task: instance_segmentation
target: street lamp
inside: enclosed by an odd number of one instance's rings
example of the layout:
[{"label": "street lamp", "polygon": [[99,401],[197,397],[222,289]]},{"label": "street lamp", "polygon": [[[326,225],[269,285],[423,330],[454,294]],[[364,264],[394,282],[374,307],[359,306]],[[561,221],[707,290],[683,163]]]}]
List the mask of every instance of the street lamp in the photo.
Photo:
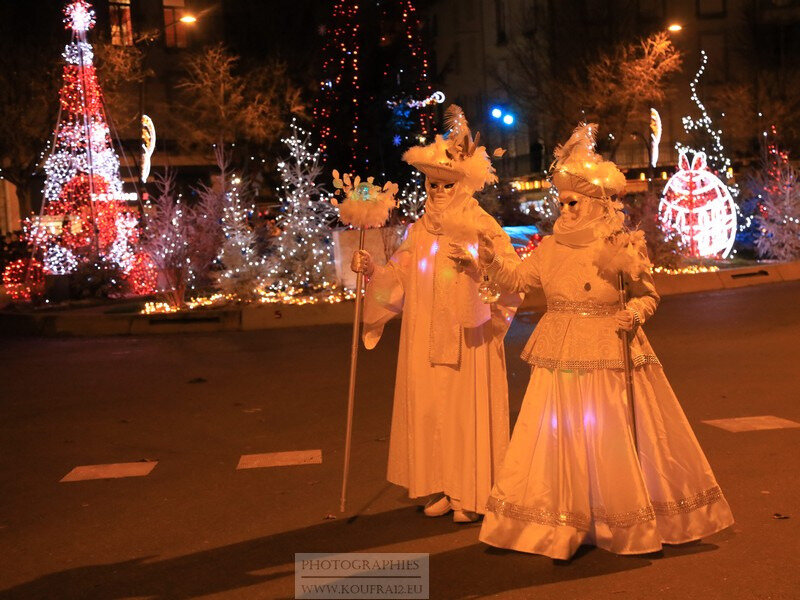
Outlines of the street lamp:
[{"label": "street lamp", "polygon": [[495,119],[500,120],[506,125],[509,126],[513,124],[515,120],[514,114],[505,111],[499,107],[494,106],[490,111],[490,115]]},{"label": "street lamp", "polygon": [[668,32],[676,33],[681,31],[683,27],[678,23],[671,23],[667,28]]},{"label": "street lamp", "polygon": [[186,14],[181,17],[180,17],[179,21],[186,24],[191,24],[196,22],[198,18],[193,15],[190,14]]}]

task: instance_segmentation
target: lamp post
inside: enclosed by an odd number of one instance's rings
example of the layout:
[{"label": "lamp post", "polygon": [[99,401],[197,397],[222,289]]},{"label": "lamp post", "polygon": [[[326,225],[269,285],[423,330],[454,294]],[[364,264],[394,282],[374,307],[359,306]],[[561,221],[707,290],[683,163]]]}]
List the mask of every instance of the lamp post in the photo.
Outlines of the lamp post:
[{"label": "lamp post", "polygon": [[[506,129],[514,125],[516,118],[514,114],[506,107],[495,105],[490,108],[490,115],[495,121],[499,121],[501,124],[499,128],[501,136],[501,146],[505,149],[507,140]],[[508,175],[507,160],[503,165],[504,176]]]}]

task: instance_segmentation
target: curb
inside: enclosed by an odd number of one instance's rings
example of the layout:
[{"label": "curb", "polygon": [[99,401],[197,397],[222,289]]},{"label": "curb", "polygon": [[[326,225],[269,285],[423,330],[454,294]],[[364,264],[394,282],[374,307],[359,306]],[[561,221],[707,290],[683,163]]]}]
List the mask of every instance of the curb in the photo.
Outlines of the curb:
[{"label": "curb", "polygon": [[[354,307],[351,301],[335,304],[285,305],[262,305],[198,310],[186,313],[154,314],[150,315],[134,314],[81,313],[80,311],[40,313],[21,313],[0,311],[0,333],[33,336],[98,336],[217,332],[222,331],[244,331],[340,324],[352,324]],[[661,296],[684,294],[800,280],[800,261],[789,263],[772,263],[705,273],[671,275],[657,273],[654,277],[656,288]],[[520,311],[542,311],[546,306],[543,293],[540,291],[527,295],[520,307]]]}]

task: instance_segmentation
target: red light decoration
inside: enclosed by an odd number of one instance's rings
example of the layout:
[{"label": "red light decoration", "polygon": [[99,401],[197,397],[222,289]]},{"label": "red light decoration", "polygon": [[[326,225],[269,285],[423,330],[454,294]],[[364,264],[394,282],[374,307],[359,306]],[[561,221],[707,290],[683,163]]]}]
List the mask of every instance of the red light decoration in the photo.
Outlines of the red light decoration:
[{"label": "red light decoration", "polygon": [[[382,108],[391,100],[427,98],[433,93],[428,72],[429,64],[421,33],[422,27],[412,0],[396,0],[365,6],[351,0],[337,0],[333,6],[326,33],[320,90],[312,110],[323,157],[333,148],[348,148],[349,156],[336,158],[337,165],[348,171],[370,170],[370,157],[379,153],[373,146],[386,142],[386,131],[375,131],[375,104]],[[405,138],[406,145],[419,143],[419,136],[429,136],[434,128],[434,108],[418,109],[413,119],[417,122],[415,135]],[[365,75],[369,77],[367,88],[362,82]]]},{"label": "red light decoration", "polygon": [[157,292],[158,275],[158,271],[150,256],[145,253],[137,253],[132,260],[133,265],[126,277],[131,287],[132,292],[137,295],[149,295]]},{"label": "red light decoration", "polygon": [[35,259],[22,258],[12,262],[7,265],[3,273],[3,285],[11,298],[15,301],[28,302],[35,296],[41,295],[44,290],[44,273],[41,262]]}]

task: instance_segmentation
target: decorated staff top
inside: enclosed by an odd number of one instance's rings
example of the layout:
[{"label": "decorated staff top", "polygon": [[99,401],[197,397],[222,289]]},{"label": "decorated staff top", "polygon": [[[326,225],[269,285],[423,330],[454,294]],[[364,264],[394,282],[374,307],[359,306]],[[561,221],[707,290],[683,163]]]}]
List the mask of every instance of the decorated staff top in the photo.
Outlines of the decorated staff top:
[{"label": "decorated staff top", "polygon": [[[344,224],[357,228],[371,228],[384,226],[392,209],[396,206],[395,196],[398,190],[397,184],[388,181],[381,187],[375,184],[373,176],[361,181],[360,176],[352,177],[348,172],[340,176],[338,170],[333,170],[334,179],[333,184],[337,191],[331,201],[338,208],[339,218]],[[343,197],[340,201],[336,196]]]}]

